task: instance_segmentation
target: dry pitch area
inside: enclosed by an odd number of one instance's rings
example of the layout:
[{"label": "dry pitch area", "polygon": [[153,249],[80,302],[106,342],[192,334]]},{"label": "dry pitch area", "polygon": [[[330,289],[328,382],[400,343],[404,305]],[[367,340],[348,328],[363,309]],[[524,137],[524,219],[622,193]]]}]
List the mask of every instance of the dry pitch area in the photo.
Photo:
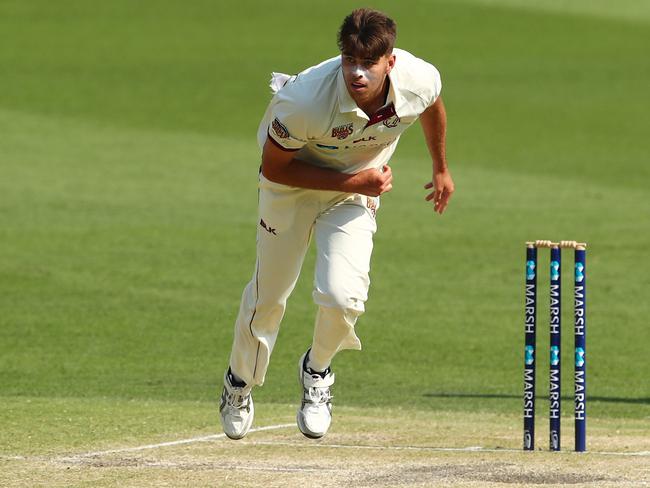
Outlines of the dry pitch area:
[{"label": "dry pitch area", "polygon": [[[267,419],[243,441],[231,441],[218,434],[207,432],[202,436],[169,439],[169,444],[116,445],[100,451],[72,452],[30,456],[4,453],[0,461],[0,486],[219,486],[264,487],[279,486],[359,487],[382,486],[414,487],[425,486],[650,486],[650,432],[644,420],[606,421],[591,420],[589,427],[589,453],[579,454],[567,450],[560,453],[520,451],[520,422],[516,416],[500,416],[492,414],[430,413],[401,410],[366,410],[338,407],[332,432],[322,441],[310,441],[298,433],[292,418],[292,407],[286,406],[272,423]],[[547,422],[539,421],[537,445],[546,449]],[[564,448],[571,448],[571,422],[564,423]]]}]

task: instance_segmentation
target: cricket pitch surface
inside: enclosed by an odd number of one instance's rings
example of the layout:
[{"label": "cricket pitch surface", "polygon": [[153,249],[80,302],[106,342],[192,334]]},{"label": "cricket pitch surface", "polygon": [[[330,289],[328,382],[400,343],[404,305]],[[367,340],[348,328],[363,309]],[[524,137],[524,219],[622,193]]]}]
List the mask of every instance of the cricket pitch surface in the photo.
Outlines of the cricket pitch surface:
[{"label": "cricket pitch surface", "polygon": [[50,454],[1,453],[0,458],[0,486],[144,486],[339,487],[509,486],[650,486],[650,436],[644,420],[590,420],[587,453],[572,453],[572,426],[569,418],[563,425],[563,452],[548,452],[546,422],[538,422],[536,452],[521,451],[521,423],[519,417],[486,413],[430,412],[389,409],[336,408],[332,429],[325,438],[315,441],[304,438],[295,427],[292,406],[275,406],[273,418],[256,419],[253,429],[244,440],[230,441],[216,427],[210,432],[139,444],[119,444],[77,452],[57,452],[55,447]]}]

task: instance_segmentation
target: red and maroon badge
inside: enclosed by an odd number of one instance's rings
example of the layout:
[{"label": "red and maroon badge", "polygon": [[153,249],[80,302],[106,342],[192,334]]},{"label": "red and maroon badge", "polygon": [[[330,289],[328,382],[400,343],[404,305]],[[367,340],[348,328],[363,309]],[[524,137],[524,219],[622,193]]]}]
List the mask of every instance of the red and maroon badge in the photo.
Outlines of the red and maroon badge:
[{"label": "red and maroon badge", "polygon": [[333,128],[331,136],[341,140],[345,139],[350,136],[353,132],[353,123],[341,125]]},{"label": "red and maroon badge", "polygon": [[397,127],[400,122],[400,118],[395,114],[382,121],[383,125],[389,128],[393,128]]},{"label": "red and maroon badge", "polygon": [[290,137],[290,134],[287,128],[276,118],[274,118],[271,125],[274,132],[278,137],[282,139],[286,139]]},{"label": "red and maroon badge", "polygon": [[366,126],[367,127],[371,126],[380,122],[382,122],[385,127],[392,128],[397,127],[400,122],[400,118],[396,113],[394,105],[391,102],[391,104],[382,108],[372,115]]}]

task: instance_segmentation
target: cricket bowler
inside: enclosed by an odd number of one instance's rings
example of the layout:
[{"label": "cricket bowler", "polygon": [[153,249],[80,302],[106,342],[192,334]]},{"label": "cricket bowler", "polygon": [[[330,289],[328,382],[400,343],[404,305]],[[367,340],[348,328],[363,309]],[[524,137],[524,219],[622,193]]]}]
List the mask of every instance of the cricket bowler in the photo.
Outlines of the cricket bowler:
[{"label": "cricket bowler", "polygon": [[317,308],[312,344],[297,362],[303,392],[296,419],[299,430],[310,439],[325,436],[332,420],[331,388],[336,378],[330,364],[340,349],[362,349],[354,328],[368,297],[370,261],[381,195],[391,190],[393,177],[389,163],[402,133],[419,118],[432,161],[432,179],[425,186],[426,200],[433,202],[434,211],[442,215],[455,188],[445,157],[446,112],[441,97],[441,77],[436,67],[395,46],[396,23],[379,10],[357,9],[345,18],[338,34],[339,55],[292,76],[274,73],[270,84],[274,94],[259,125],[258,140],[263,155],[259,180],[259,214],[256,263],[252,279],[244,289],[234,332],[234,340],[221,398],[220,415],[224,433],[231,439],[242,439],[250,429],[254,415],[252,388],[263,384],[288,298],[296,284],[309,243],[314,240],[317,251],[313,298]]}]

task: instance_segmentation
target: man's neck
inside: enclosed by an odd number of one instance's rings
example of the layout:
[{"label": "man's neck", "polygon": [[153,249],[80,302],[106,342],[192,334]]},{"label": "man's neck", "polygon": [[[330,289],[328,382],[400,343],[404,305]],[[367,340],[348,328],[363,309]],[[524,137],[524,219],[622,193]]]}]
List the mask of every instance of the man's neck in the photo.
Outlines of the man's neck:
[{"label": "man's neck", "polygon": [[369,118],[381,108],[385,105],[387,100],[390,87],[390,79],[386,74],[384,81],[377,94],[371,97],[368,101],[364,101],[356,102],[359,107],[364,111]]}]

